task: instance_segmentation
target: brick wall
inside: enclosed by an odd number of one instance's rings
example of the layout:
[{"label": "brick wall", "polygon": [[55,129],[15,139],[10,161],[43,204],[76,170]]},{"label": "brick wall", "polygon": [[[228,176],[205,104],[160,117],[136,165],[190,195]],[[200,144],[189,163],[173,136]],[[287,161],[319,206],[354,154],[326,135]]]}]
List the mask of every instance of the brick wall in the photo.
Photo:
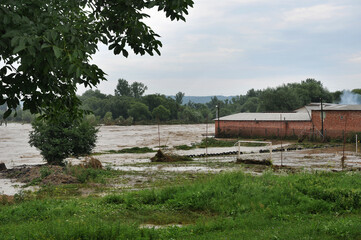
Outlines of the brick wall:
[{"label": "brick wall", "polygon": [[[332,137],[332,138],[337,137],[342,137],[345,131],[346,133],[355,132],[361,132],[361,111],[324,111],[325,115],[324,120],[324,130],[325,136]],[[312,112],[312,120],[316,128],[321,131],[322,127],[321,118],[321,111],[317,110]]]},{"label": "brick wall", "polygon": [[[282,121],[284,122],[276,121],[224,121],[220,120],[219,125],[221,136],[261,137],[298,137],[306,135],[307,136],[319,136],[321,131],[321,111],[313,110],[312,113],[312,121]],[[332,138],[343,137],[344,133],[357,132],[361,132],[361,111],[325,111],[324,126],[324,135]],[[216,119],[215,124],[215,128],[216,136],[219,136],[218,129],[218,122]]]},{"label": "brick wall", "polygon": [[[303,134],[309,134],[312,130],[312,121],[286,121],[282,122],[278,121],[225,121],[219,120],[219,126],[221,135],[226,136],[232,136],[255,137],[265,137],[292,136],[296,137]],[[215,121],[215,128],[216,136],[218,136],[218,121]]]}]

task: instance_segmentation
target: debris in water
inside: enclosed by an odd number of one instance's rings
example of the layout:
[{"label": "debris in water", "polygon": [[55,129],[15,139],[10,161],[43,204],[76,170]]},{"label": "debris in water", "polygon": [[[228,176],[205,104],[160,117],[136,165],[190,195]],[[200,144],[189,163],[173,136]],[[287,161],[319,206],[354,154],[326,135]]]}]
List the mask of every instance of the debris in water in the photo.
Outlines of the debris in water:
[{"label": "debris in water", "polygon": [[5,170],[7,170],[5,163],[0,163],[0,171]]},{"label": "debris in water", "polygon": [[187,156],[174,155],[169,155],[164,153],[160,150],[158,150],[155,156],[151,158],[151,161],[154,162],[171,162],[188,161],[192,161],[192,158],[191,158]]},{"label": "debris in water", "polygon": [[237,159],[236,163],[253,164],[261,165],[272,166],[272,161],[267,159],[263,160],[246,159]]}]

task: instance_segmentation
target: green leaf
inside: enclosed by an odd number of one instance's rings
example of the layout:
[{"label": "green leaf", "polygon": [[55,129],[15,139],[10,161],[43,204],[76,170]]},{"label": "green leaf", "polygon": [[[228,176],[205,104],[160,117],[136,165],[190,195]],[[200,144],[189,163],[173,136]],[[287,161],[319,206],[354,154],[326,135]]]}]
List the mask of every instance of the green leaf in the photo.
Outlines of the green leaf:
[{"label": "green leaf", "polygon": [[28,48],[29,53],[34,57],[36,56],[35,48],[31,46],[31,47]]},{"label": "green leaf", "polygon": [[45,44],[42,44],[41,49],[47,48],[52,46],[51,45],[47,43],[43,43]]},{"label": "green leaf", "polygon": [[76,77],[79,78],[81,74],[81,71],[79,67],[77,67],[76,72]]},{"label": "green leaf", "polygon": [[12,110],[10,108],[4,113],[3,118],[5,119],[11,114]]},{"label": "green leaf", "polygon": [[59,47],[55,46],[53,46],[53,50],[56,58],[59,58],[61,55],[61,51],[62,51]]},{"label": "green leaf", "polygon": [[117,55],[122,51],[122,49],[118,44],[114,49],[114,54]]},{"label": "green leaf", "polygon": [[124,48],[122,51],[123,56],[127,58],[129,54]]},{"label": "green leaf", "polygon": [[18,46],[13,50],[13,54],[15,54],[25,49],[27,47],[23,45],[20,45]]},{"label": "green leaf", "polygon": [[13,37],[11,40],[11,46],[15,46],[18,45],[19,41],[19,37],[15,36],[17,37]]},{"label": "green leaf", "polygon": [[54,30],[52,31],[51,32],[51,36],[54,42],[55,41],[57,40],[57,35],[58,35],[56,31]]}]

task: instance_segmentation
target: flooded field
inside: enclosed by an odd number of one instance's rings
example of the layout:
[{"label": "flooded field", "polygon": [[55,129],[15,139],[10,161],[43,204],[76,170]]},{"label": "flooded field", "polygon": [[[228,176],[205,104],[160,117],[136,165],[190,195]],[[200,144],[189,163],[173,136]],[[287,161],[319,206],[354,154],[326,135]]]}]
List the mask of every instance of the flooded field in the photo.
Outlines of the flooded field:
[{"label": "flooded field", "polygon": [[[122,184],[114,184],[122,188],[133,188],[143,182],[152,181],[156,178],[166,178],[174,174],[215,173],[226,171],[242,170],[255,174],[259,174],[266,170],[267,166],[253,166],[236,163],[237,155],[230,155],[206,157],[195,157],[193,162],[171,163],[153,163],[149,160],[156,153],[132,154],[105,154],[106,151],[135,147],[148,147],[156,150],[160,144],[165,152],[174,154],[183,155],[215,154],[239,150],[236,146],[224,148],[199,148],[188,150],[175,150],[174,146],[199,143],[204,137],[207,131],[210,135],[214,134],[214,126],[203,124],[196,124],[192,125],[160,125],[160,137],[158,133],[158,126],[100,126],[97,144],[94,150],[98,155],[94,156],[105,166],[125,172]],[[240,151],[244,153],[239,158],[244,159],[262,160],[271,158],[274,166],[279,167],[291,168],[299,170],[328,170],[337,171],[341,170],[341,159],[343,155],[343,148],[339,146],[319,149],[307,149],[291,151],[268,153],[258,153],[268,147],[241,147]],[[27,124],[10,123],[7,127],[0,127],[0,162],[5,163],[7,168],[13,168],[25,165],[37,165],[45,163],[39,151],[28,144],[28,137],[31,126]],[[361,169],[361,155],[355,153],[355,145],[348,145],[345,153],[346,157],[345,168]],[[0,179],[0,193],[12,195],[20,189],[21,184],[10,179]],[[76,164],[82,159],[67,159],[67,161]],[[279,142],[274,142],[272,148],[276,149],[281,146]],[[284,142],[283,147],[296,143],[294,142]]]}]

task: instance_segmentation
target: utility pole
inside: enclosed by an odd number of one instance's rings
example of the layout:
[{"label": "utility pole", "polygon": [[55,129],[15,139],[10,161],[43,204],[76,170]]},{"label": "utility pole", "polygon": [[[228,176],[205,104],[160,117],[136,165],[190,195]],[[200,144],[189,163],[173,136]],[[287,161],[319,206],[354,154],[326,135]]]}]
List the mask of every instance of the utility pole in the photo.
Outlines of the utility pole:
[{"label": "utility pole", "polygon": [[280,114],[280,123],[281,127],[280,132],[281,148],[281,167],[283,167],[283,150],[282,135],[282,130],[283,126],[282,121],[282,114]]},{"label": "utility pole", "polygon": [[160,138],[160,121],[158,117],[157,121],[158,119],[158,145],[159,143],[158,147],[159,145],[159,151],[161,148],[160,141],[161,143]]},{"label": "utility pole", "polygon": [[321,131],[322,137],[324,140],[324,120],[323,105],[322,98],[320,98],[321,106]]},{"label": "utility pole", "polygon": [[347,120],[348,114],[345,114],[345,123],[343,137],[344,138],[343,141],[343,155],[341,159],[341,164],[342,170],[344,170],[345,164],[345,158],[346,160],[345,152],[346,138],[346,134]]},{"label": "utility pole", "polygon": [[216,106],[216,111],[217,109],[216,114],[217,112],[218,125],[217,138],[219,136],[220,132],[220,104],[219,104],[217,105]]},{"label": "utility pole", "polygon": [[358,152],[358,135],[356,133],[356,155]]},{"label": "utility pole", "polygon": [[206,145],[206,163],[208,160],[208,115],[207,113],[206,122],[206,137],[205,141]]}]

